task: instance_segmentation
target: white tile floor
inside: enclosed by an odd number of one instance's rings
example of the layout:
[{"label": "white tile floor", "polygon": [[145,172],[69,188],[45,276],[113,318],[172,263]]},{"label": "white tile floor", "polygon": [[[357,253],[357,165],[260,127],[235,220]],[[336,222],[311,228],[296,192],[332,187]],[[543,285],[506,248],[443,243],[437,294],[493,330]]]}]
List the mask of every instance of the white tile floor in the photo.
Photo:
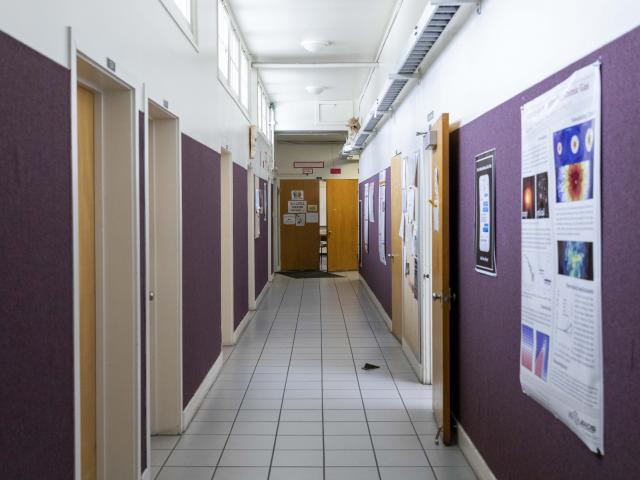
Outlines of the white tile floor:
[{"label": "white tile floor", "polygon": [[[431,388],[418,383],[396,340],[388,331],[355,275],[349,274],[344,278],[313,280],[294,280],[278,275],[254,318],[228,358],[218,378],[183,436],[153,436],[151,444],[152,478],[159,480],[372,480],[465,480],[476,479],[458,448],[434,445],[436,429],[431,408]],[[365,371],[360,369],[365,362],[380,365],[380,369]]]}]

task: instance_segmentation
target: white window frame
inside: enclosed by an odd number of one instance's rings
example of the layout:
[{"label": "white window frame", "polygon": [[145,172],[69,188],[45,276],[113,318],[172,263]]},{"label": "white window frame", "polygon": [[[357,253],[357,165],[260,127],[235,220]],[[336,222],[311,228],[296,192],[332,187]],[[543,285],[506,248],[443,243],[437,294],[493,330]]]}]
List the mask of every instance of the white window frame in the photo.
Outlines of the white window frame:
[{"label": "white window frame", "polygon": [[198,18],[197,11],[197,0],[189,0],[190,10],[190,18],[187,19],[177,5],[174,0],[159,0],[162,5],[172,18],[174,22],[189,41],[196,51],[199,51],[197,31],[197,22]]},{"label": "white window frame", "polygon": [[[220,9],[224,9],[227,17],[229,26],[228,31],[229,38],[227,40],[227,75],[220,69],[221,49],[221,43],[220,32],[218,32],[218,38],[216,39],[218,60],[217,61],[218,79],[220,83],[234,101],[245,117],[250,122],[251,77],[252,73],[251,60],[248,50],[230,10],[227,6],[225,1],[221,0],[217,0],[218,29],[220,24]],[[230,38],[233,34],[238,44],[238,58],[237,62],[238,74],[238,87],[236,92],[230,81],[232,64],[230,56],[231,44]],[[247,65],[248,96],[245,104],[242,97],[242,63],[246,57]]]},{"label": "white window frame", "polygon": [[266,90],[261,79],[258,76],[257,87],[257,108],[256,115],[258,130],[268,144],[271,145],[272,141],[272,128],[273,128],[271,120],[271,102]]}]

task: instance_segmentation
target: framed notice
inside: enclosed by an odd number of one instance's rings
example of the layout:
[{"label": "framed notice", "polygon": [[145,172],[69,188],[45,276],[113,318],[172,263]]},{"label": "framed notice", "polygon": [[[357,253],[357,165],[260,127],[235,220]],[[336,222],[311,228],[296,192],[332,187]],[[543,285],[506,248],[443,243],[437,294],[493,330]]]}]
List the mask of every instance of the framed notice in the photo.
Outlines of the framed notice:
[{"label": "framed notice", "polygon": [[475,270],[486,275],[496,276],[496,227],[495,194],[495,149],[475,156],[475,226],[474,233],[475,255]]}]

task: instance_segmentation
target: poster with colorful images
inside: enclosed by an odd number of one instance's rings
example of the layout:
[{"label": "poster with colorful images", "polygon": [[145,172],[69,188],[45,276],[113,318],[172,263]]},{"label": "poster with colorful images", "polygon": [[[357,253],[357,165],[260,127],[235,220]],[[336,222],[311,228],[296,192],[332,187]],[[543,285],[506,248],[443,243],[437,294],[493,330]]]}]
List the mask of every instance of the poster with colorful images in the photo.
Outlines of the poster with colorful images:
[{"label": "poster with colorful images", "polygon": [[558,86],[523,106],[521,114],[522,123],[521,194],[521,313],[520,380],[524,392],[550,411],[582,440],[594,452],[604,455],[603,436],[604,423],[603,394],[601,235],[600,146],[601,99],[600,64],[595,64],[577,71]]},{"label": "poster with colorful images", "polygon": [[475,270],[480,273],[496,276],[496,222],[495,199],[495,149],[475,156],[475,235],[474,239],[475,245]]}]

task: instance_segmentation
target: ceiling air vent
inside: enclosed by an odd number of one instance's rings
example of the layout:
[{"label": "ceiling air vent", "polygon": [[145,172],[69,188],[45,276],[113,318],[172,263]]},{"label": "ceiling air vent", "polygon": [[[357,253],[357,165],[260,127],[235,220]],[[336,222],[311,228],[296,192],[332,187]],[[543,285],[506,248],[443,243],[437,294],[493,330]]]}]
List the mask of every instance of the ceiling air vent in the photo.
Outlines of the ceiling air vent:
[{"label": "ceiling air vent", "polygon": [[372,109],[363,122],[361,129],[356,135],[351,144],[346,145],[343,149],[343,155],[351,154],[356,151],[364,149],[366,142],[374,133],[377,126],[382,119],[384,113],[388,112],[409,82],[416,74],[419,67],[448,26],[460,8],[462,3],[476,3],[471,1],[451,0],[449,4],[446,0],[437,0],[437,4],[429,4],[425,10],[413,32],[407,46],[400,57],[397,67],[390,73],[389,78],[386,82]]}]

